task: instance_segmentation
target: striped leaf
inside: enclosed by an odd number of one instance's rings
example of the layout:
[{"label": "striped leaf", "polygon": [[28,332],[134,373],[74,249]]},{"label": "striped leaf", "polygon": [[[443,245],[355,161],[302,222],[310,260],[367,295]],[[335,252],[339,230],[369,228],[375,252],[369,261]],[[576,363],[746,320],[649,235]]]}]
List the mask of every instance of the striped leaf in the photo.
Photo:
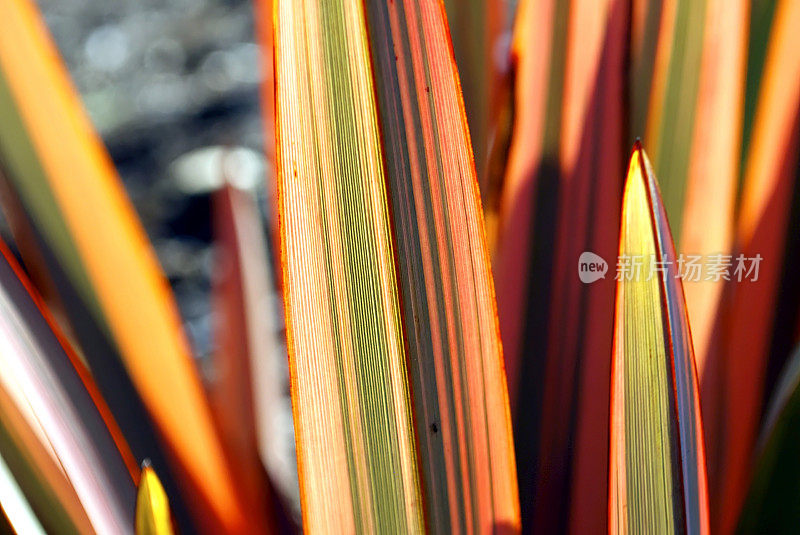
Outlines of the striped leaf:
[{"label": "striped leaf", "polygon": [[[11,194],[1,197],[10,216],[24,257],[50,302],[59,303],[79,340],[92,371],[129,437],[139,460],[151,456],[162,474],[177,473],[189,500],[205,520],[202,524],[212,531],[243,529],[246,521],[207,404],[171,294],[143,230],[104,149],[92,129],[32,0],[11,0],[0,2],[0,16],[5,22],[0,38],[0,160]],[[171,469],[162,461],[160,440],[174,462]],[[160,436],[157,441],[148,422],[151,417]],[[177,488],[171,487],[174,502],[178,502]]]},{"label": "striped leaf", "polygon": [[620,238],[612,375],[609,499],[609,530],[614,533],[709,533],[709,519],[704,446],[697,378],[690,332],[677,259],[658,185],[647,157],[637,142],[632,155],[624,194]]},{"label": "striped leaf", "polygon": [[310,531],[386,530],[391,531],[481,531],[518,528],[519,518],[510,423],[490,271],[472,155],[444,11],[438,1],[386,2],[283,0],[276,4],[277,137],[285,300],[304,527]]},{"label": "striped leaf", "polygon": [[[689,147],[685,197],[681,233],[681,251],[689,255],[701,255],[707,258],[720,254],[732,254],[735,208],[738,190],[746,60],[748,2],[744,0],[707,0],[701,61],[698,76],[698,87],[693,120],[692,141]],[[706,442],[710,459],[717,460],[723,446],[719,441],[723,419],[721,414],[722,386],[722,347],[719,339],[721,310],[726,281],[719,279],[687,282],[684,286],[687,308],[692,327],[694,346],[701,387]],[[712,488],[725,468],[709,461],[709,480]]]},{"label": "striped leaf", "polygon": [[[0,244],[0,399],[0,456],[3,462],[3,491],[0,495],[3,510],[13,526],[29,525],[34,515],[46,531],[62,533],[127,532],[133,521],[134,478],[138,476],[138,469],[126,445],[82,364],[61,336],[53,330],[54,326],[4,244]],[[10,494],[11,488],[15,480],[17,492]]]}]

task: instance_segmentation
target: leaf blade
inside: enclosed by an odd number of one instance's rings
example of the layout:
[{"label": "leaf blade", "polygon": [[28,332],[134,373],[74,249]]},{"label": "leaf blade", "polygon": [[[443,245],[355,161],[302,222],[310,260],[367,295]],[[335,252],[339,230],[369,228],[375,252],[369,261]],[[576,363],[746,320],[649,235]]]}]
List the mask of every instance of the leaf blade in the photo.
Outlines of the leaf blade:
[{"label": "leaf blade", "polygon": [[[444,11],[440,3],[427,0],[400,5],[394,2],[281,3],[277,12],[278,134],[285,297],[290,341],[290,358],[305,526],[331,525],[346,531],[378,523],[401,529],[447,530],[450,525],[478,530],[518,528],[519,518],[508,409],[478,188],[455,65],[450,48]],[[381,467],[363,465],[361,459],[374,454],[376,437],[394,447],[381,462],[395,464],[401,475],[394,480],[406,489],[379,488]],[[390,413],[382,430],[352,422],[353,413],[370,423],[386,397],[392,397],[395,414]],[[381,373],[368,396],[359,387],[367,364]],[[337,464],[327,463],[328,480],[319,480],[321,458],[329,459],[332,451]],[[368,337],[376,348],[372,356],[355,342]],[[333,479],[339,490],[334,501],[323,492]],[[322,446],[313,433],[316,427],[330,430]],[[347,65],[333,67],[331,58],[347,57]],[[403,494],[391,504],[392,509],[385,503],[390,494]],[[312,312],[308,302],[321,302],[325,307]]]},{"label": "leaf blade", "polygon": [[[282,2],[276,2],[276,114],[284,294],[304,524],[308,530],[333,529],[344,531],[374,527],[379,519],[399,529],[422,529],[422,516],[410,425],[411,416],[393,267],[387,208],[380,157],[362,7],[357,3]],[[370,459],[394,459],[399,476],[392,482],[382,481]],[[357,113],[350,100],[336,100],[334,96],[349,94],[367,108]],[[334,57],[346,58],[346,66],[334,76]],[[312,72],[321,74],[321,84],[312,83]],[[366,233],[354,232],[357,227],[368,229]],[[323,306],[314,312],[313,302]],[[319,472],[326,465],[326,478]]]},{"label": "leaf blade", "polygon": [[[624,271],[618,280],[612,374],[611,445],[609,489],[609,530],[615,533],[645,529],[707,533],[709,528],[708,499],[705,466],[705,452],[700,414],[698,386],[690,334],[680,280],[676,278],[674,264],[655,264],[655,262],[675,262],[675,253],[665,212],[650,164],[637,142],[633,152],[625,191],[620,236],[620,258],[640,258],[640,271]],[[651,276],[645,280],[644,272],[648,267]]]},{"label": "leaf blade", "polygon": [[0,344],[3,348],[0,355],[3,372],[0,376],[0,419],[2,430],[0,450],[35,511],[49,529],[86,530],[124,530],[134,521],[128,506],[134,495],[133,478],[139,475],[125,444],[114,433],[114,426],[100,400],[93,394],[93,385],[68,345],[54,327],[4,244],[0,243]]},{"label": "leaf blade", "polygon": [[735,235],[734,252],[748,258],[762,257],[757,280],[731,284],[721,345],[725,354],[724,391],[725,434],[721,437],[725,448],[718,462],[725,469],[715,493],[720,496],[720,510],[714,515],[720,519],[722,531],[734,529],[745,496],[764,398],[764,387],[772,333],[775,327],[775,304],[779,296],[782,264],[785,260],[783,249],[790,232],[789,225],[790,202],[796,178],[800,132],[800,59],[796,53],[800,37],[794,30],[800,21],[800,6],[793,2],[779,2],[776,7],[759,93],[744,170],[744,180]]},{"label": "leaf blade", "polygon": [[501,525],[515,530],[519,520],[518,503],[508,404],[490,268],[476,175],[454,59],[450,51],[446,18],[436,2],[421,1],[402,5],[390,2],[367,9],[391,207],[405,337],[409,348],[411,385],[415,404],[415,419],[430,525],[446,533],[450,528],[484,530]]}]

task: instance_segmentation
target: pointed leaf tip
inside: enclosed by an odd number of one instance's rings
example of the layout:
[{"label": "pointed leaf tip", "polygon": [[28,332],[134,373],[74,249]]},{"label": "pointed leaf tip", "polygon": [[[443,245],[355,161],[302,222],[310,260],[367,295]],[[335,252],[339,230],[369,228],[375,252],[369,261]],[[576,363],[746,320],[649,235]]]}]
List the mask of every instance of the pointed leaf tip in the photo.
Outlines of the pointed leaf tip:
[{"label": "pointed leaf tip", "polygon": [[695,363],[679,268],[665,210],[650,162],[640,144],[635,143],[624,192],[617,274],[617,289],[612,372],[610,484],[609,489],[609,530],[615,533],[636,530],[667,532],[707,533],[709,519],[704,446]]},{"label": "pointed leaf tip", "polygon": [[136,524],[135,529],[136,535],[173,535],[170,510],[167,496],[156,473],[151,466],[149,460],[145,460],[142,464],[142,472],[137,494],[136,509]]}]

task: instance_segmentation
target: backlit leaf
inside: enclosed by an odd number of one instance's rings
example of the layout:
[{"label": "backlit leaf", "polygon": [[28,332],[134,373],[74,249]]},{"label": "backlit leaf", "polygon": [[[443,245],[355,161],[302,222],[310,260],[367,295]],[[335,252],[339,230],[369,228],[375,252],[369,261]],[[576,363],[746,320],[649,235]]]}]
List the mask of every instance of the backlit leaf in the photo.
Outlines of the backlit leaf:
[{"label": "backlit leaf", "polygon": [[618,272],[612,375],[611,429],[609,495],[609,530],[613,533],[709,533],[709,519],[704,446],[697,379],[691,337],[680,278],[676,277],[678,265],[666,214],[650,163],[638,143],[633,151],[624,195],[619,249],[620,263],[629,267]]},{"label": "backlit leaf", "polygon": [[[732,254],[735,207],[738,187],[746,57],[748,1],[707,0],[704,33],[693,130],[688,163],[681,235],[681,251],[689,255],[704,255]],[[725,280],[688,281],[684,286],[701,388],[706,441],[710,459],[717,459],[722,446],[718,442],[721,422],[722,368],[719,334],[721,306]],[[709,462],[709,482],[713,486],[724,467]]]},{"label": "backlit leaf", "polygon": [[[660,179],[664,196],[664,203],[680,237],[689,162],[692,143],[703,49],[704,32],[708,0],[664,0],[661,10],[661,16],[646,126],[645,140],[651,148],[656,171]],[[642,132],[634,132],[638,137]]]},{"label": "backlit leaf", "polygon": [[443,532],[514,528],[519,514],[508,405],[494,297],[479,194],[455,66],[450,51],[446,21],[436,2],[426,0],[405,5],[390,1],[367,10],[379,115],[386,167],[401,298],[404,335],[407,342],[419,450],[430,525]]},{"label": "backlit leaf", "polygon": [[212,195],[216,263],[213,282],[215,329],[214,379],[210,388],[210,401],[224,445],[229,452],[237,483],[248,501],[251,516],[264,528],[276,529],[282,512],[273,494],[267,473],[287,494],[296,496],[296,476],[286,465],[281,414],[281,393],[284,388],[278,359],[285,359],[285,353],[278,343],[272,286],[265,239],[256,202],[251,193],[227,183]]},{"label": "backlit leaf", "polygon": [[294,409],[305,529],[343,531],[384,529],[402,531],[479,531],[519,529],[514,460],[500,344],[476,176],[444,12],[439,2],[282,1],[276,5],[277,130],[285,295]]}]

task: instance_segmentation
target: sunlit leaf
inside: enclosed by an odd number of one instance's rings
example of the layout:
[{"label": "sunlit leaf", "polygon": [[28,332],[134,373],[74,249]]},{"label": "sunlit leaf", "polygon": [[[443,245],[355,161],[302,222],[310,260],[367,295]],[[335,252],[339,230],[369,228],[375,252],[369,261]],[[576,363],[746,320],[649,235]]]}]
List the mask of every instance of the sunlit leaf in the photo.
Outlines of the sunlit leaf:
[{"label": "sunlit leaf", "polygon": [[654,174],[645,154],[637,142],[632,155],[624,196],[619,246],[620,266],[628,266],[618,271],[612,376],[609,500],[609,530],[614,533],[709,533],[709,519],[704,446],[698,387],[691,337],[676,256],[666,215]]},{"label": "sunlit leaf", "polygon": [[411,421],[411,412],[389,229],[388,211],[374,103],[363,8],[358,2],[283,1],[276,2],[276,110],[284,276],[284,291],[304,529],[311,531],[332,530],[339,532],[371,531],[380,525],[403,531],[421,529],[423,520]]},{"label": "sunlit leaf", "polygon": [[308,531],[396,530],[475,531],[519,529],[514,460],[499,338],[477,182],[444,12],[436,1],[362,3],[357,1],[325,2],[279,1],[276,18],[277,122],[285,299],[304,522]]},{"label": "sunlit leaf", "polygon": [[142,470],[137,493],[135,519],[136,535],[173,535],[168,499],[155,471],[148,465],[144,465]]},{"label": "sunlit leaf", "polygon": [[412,395],[415,402],[417,436],[430,524],[443,532],[514,527],[518,521],[518,502],[508,405],[492,280],[473,162],[456,73],[448,40],[447,25],[436,2],[427,0],[404,5],[389,1],[367,10],[382,138],[386,165],[402,307],[403,330],[408,349]]},{"label": "sunlit leaf", "polygon": [[[52,330],[52,324],[4,245],[0,244],[0,398],[0,454],[7,472],[13,475],[26,502],[47,531],[74,533],[107,532],[125,532],[134,520],[130,506],[134,498],[134,480],[138,468],[80,362],[63,339]],[[29,523],[29,511],[10,501],[5,492],[0,499],[11,524]]]},{"label": "sunlit leaf", "polygon": [[[31,0],[12,0],[0,2],[0,16],[5,24],[0,36],[0,157],[5,175],[19,202],[3,195],[6,211],[24,213],[37,242],[21,239],[23,255],[35,274],[46,274],[49,282],[37,281],[43,289],[55,288],[95,376],[133,441],[137,456],[149,455],[148,448],[156,460],[159,448],[148,434],[134,432],[139,415],[138,395],[143,400],[170,454],[192,505],[206,518],[202,525],[212,531],[241,529],[245,521],[214,427],[173,299],[142,228],[105,151],[90,124]],[[138,394],[126,382],[116,356],[120,357]]]}]

